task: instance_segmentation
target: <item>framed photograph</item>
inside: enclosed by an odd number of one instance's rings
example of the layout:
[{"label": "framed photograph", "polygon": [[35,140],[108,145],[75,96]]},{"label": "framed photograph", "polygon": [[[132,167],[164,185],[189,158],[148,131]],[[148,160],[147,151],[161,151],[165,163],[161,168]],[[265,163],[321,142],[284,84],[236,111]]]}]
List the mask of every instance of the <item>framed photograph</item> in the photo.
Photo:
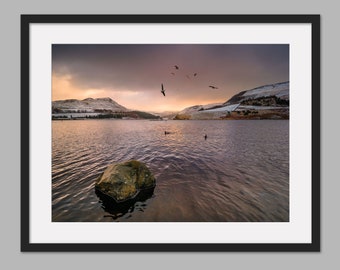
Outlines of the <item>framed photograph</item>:
[{"label": "framed photograph", "polygon": [[320,251],[320,15],[21,15],[21,251]]}]

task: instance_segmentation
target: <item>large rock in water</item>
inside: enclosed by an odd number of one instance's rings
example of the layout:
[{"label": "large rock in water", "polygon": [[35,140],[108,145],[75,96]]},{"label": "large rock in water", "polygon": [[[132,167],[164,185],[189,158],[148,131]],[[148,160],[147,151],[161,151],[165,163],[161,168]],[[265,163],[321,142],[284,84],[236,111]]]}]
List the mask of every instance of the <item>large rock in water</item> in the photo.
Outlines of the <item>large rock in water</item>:
[{"label": "large rock in water", "polygon": [[141,190],[147,189],[155,187],[156,182],[154,177],[151,172],[145,164],[141,162],[135,160],[131,160],[126,162],[109,165],[96,181],[95,188],[101,192],[113,198],[118,202],[122,202],[133,198],[137,196]]}]

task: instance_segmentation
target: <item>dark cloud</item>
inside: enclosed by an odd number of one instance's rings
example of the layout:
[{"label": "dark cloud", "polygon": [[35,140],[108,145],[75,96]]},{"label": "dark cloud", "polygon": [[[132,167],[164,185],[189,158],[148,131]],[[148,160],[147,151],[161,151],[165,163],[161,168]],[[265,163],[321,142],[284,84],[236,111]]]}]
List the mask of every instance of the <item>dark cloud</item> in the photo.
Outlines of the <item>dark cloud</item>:
[{"label": "dark cloud", "polygon": [[[271,44],[236,44],[232,45],[222,44],[176,44],[172,45],[164,44],[134,44],[104,45],[54,44],[52,48],[52,70],[56,76],[70,75],[70,84],[80,89],[108,89],[112,91],[125,89],[131,91],[153,92],[159,89],[162,82],[168,90],[168,94],[183,99],[198,98],[202,99],[202,103],[213,95],[214,99],[224,101],[237,92],[262,85],[289,80],[289,45]],[[208,86],[212,84],[220,88],[214,92]],[[179,65],[179,70],[175,69],[173,65]],[[192,75],[197,72],[197,76]]]}]

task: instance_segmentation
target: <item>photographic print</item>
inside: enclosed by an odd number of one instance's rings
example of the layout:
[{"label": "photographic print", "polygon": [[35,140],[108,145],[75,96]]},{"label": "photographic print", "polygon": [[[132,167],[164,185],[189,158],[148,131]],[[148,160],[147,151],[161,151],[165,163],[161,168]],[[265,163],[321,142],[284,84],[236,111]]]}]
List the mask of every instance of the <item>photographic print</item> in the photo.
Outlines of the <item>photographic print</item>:
[{"label": "photographic print", "polygon": [[52,44],[52,221],[112,221],[233,222],[289,222],[289,44],[140,44],[136,45],[130,44]]},{"label": "photographic print", "polygon": [[21,195],[21,251],[320,251],[320,159],[319,131],[320,127],[320,19],[318,15],[21,15]]}]

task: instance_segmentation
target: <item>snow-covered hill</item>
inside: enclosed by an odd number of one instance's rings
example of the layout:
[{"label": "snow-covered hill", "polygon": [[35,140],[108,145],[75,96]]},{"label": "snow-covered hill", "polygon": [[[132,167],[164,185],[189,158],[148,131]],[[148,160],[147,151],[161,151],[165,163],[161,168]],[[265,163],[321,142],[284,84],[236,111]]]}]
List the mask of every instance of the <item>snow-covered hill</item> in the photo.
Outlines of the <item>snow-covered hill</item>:
[{"label": "snow-covered hill", "polygon": [[235,95],[226,102],[224,103],[220,103],[204,105],[197,105],[186,108],[181,111],[176,115],[175,119],[219,119],[234,112],[240,114],[245,111],[262,111],[262,113],[268,112],[274,110],[284,110],[283,114],[286,116],[289,108],[289,82],[283,82],[274,84],[266,85],[243,91]]},{"label": "snow-covered hill", "polygon": [[189,107],[186,108],[179,112],[179,114],[189,114],[204,110],[213,109],[211,108],[219,107],[223,104],[221,103],[212,103],[214,104],[201,105],[197,105]]},{"label": "snow-covered hill", "polygon": [[110,98],[100,98],[94,99],[92,98],[88,98],[83,100],[71,99],[55,101],[52,102],[52,112],[56,112],[60,113],[65,112],[93,112],[104,111],[121,112],[125,112],[129,110],[116,102]]},{"label": "snow-covered hill", "polygon": [[281,99],[285,100],[289,100],[289,81],[285,82],[279,83],[274,84],[266,85],[243,91],[235,95],[226,102],[225,101],[224,105],[227,105],[239,103],[248,99],[254,99],[264,97],[275,96]]}]

